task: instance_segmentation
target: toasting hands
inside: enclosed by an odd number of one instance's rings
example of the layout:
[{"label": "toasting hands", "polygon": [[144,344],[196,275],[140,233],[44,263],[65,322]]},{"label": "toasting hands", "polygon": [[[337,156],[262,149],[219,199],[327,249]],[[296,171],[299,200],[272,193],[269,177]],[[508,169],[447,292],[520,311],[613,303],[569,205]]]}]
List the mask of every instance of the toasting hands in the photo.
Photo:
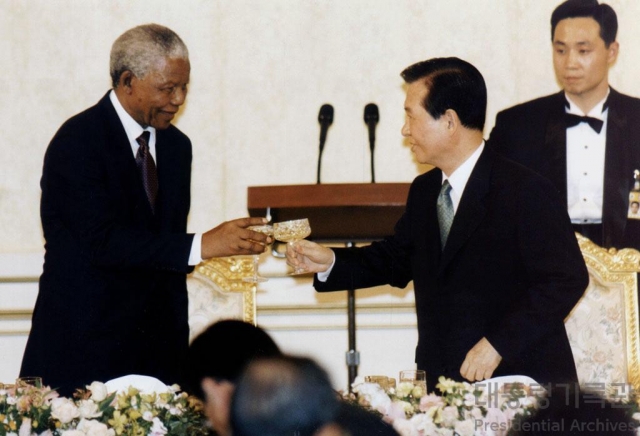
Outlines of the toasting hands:
[{"label": "toasting hands", "polygon": [[300,269],[306,272],[314,273],[327,271],[334,262],[334,255],[333,250],[313,242],[306,240],[302,240],[292,244],[287,244],[286,256],[287,264],[295,269]]},{"label": "toasting hands", "polygon": [[463,377],[470,381],[478,381],[490,378],[502,359],[500,355],[486,338],[482,338],[467,354],[465,359],[461,367],[460,372]]},{"label": "toasting hands", "polygon": [[258,254],[262,253],[267,245],[273,242],[273,238],[262,233],[248,229],[247,227],[252,226],[264,225],[268,222],[266,218],[258,218],[260,217],[251,218],[247,217],[224,222],[216,227],[203,234],[202,239],[201,257],[204,259],[215,257],[222,257],[236,255],[243,255]]}]

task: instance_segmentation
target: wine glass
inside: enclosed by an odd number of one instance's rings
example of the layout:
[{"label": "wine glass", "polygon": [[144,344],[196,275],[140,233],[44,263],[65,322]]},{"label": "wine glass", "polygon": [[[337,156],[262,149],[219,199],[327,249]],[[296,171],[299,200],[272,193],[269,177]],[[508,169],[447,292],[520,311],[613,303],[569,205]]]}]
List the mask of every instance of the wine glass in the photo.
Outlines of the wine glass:
[{"label": "wine glass", "polygon": [[[274,223],[273,228],[273,235],[276,240],[287,243],[292,246],[296,242],[305,238],[311,234],[311,228],[308,219],[300,219]],[[290,275],[305,274],[304,270],[300,268],[296,268]]]},{"label": "wine glass", "polygon": [[409,383],[414,385],[414,387],[418,387],[422,389],[422,395],[426,394],[427,390],[426,379],[426,372],[423,370],[404,370],[400,372],[399,379],[399,383]]},{"label": "wine glass", "polygon": [[[268,280],[268,279],[258,274],[258,269],[259,255],[255,254],[253,257],[253,272],[254,272],[252,277],[243,277],[243,281],[247,282],[256,283],[264,282]],[[261,225],[259,226],[252,226],[248,227],[248,229],[271,236],[274,231],[272,225]]]},{"label": "wine glass", "polygon": [[33,387],[39,389],[43,387],[42,381],[42,377],[20,377],[16,379],[15,388],[24,388]]}]

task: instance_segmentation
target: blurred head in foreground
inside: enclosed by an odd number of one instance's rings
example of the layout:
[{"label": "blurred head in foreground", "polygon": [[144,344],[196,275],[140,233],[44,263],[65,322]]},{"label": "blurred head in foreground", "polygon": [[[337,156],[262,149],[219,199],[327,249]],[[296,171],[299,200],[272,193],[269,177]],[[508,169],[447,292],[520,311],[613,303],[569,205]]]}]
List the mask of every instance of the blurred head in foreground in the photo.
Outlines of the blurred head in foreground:
[{"label": "blurred head in foreground", "polygon": [[271,337],[262,329],[246,322],[235,320],[223,320],[212,325],[194,339],[189,348],[188,361],[188,390],[205,402],[205,412],[214,430],[221,436],[230,435],[229,420],[229,412],[231,399],[237,381],[245,367],[257,358],[281,355],[280,350]]}]

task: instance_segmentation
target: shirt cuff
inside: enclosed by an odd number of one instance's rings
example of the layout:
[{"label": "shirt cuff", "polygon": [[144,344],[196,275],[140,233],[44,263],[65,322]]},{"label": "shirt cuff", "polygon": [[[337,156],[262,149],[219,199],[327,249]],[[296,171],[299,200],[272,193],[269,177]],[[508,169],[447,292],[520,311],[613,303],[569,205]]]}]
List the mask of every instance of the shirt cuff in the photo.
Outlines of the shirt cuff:
[{"label": "shirt cuff", "polygon": [[201,254],[202,238],[202,234],[197,232],[194,236],[190,252],[188,263],[189,266],[195,266],[202,262]]},{"label": "shirt cuff", "polygon": [[327,270],[323,272],[319,272],[317,273],[317,277],[318,281],[322,282],[326,282],[335,264],[336,259],[335,258],[335,251],[334,253],[332,249],[333,257],[333,259],[331,264]]}]

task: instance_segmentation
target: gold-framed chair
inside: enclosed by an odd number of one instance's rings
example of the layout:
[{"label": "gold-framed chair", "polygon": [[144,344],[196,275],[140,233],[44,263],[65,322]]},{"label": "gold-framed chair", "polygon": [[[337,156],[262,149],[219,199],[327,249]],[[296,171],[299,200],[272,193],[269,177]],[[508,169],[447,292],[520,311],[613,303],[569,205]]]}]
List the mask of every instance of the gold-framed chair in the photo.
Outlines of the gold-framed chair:
[{"label": "gold-framed chair", "polygon": [[589,284],[583,296],[565,320],[565,324],[575,361],[580,385],[585,389],[598,390],[597,386],[606,386],[605,396],[609,396],[613,392],[619,392],[630,385],[637,393],[640,388],[640,347],[637,288],[637,274],[640,270],[640,252],[632,249],[606,250],[579,234],[575,234],[589,273]]},{"label": "gold-framed chair", "polygon": [[253,263],[251,257],[238,256],[238,257],[214,258],[206,260],[197,265],[192,273],[187,276],[187,285],[189,300],[189,313],[190,341],[209,325],[219,320],[226,319],[239,319],[256,325],[255,284],[243,281],[243,277],[253,276]]}]

